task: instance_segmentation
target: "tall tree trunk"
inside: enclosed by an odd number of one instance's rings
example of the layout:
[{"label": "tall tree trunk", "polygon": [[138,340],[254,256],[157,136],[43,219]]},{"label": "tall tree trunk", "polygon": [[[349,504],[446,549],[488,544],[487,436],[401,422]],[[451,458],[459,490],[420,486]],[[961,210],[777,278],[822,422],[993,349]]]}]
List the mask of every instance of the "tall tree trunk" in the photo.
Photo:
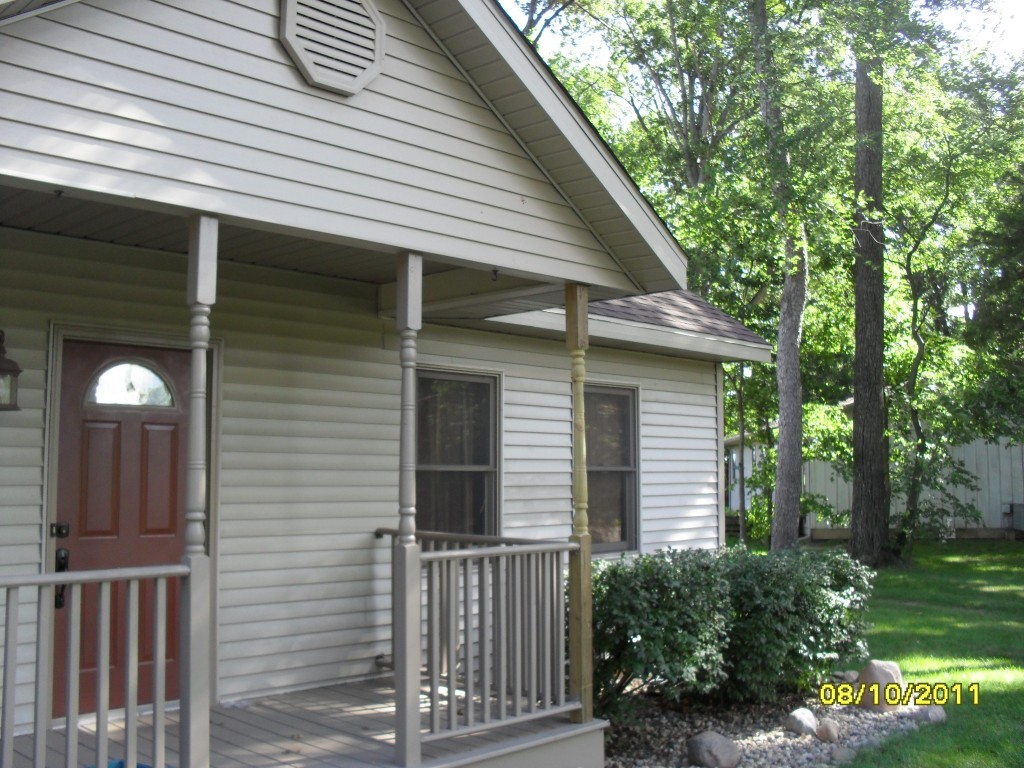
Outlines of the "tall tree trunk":
[{"label": "tall tree trunk", "polygon": [[871,76],[881,68],[881,59],[857,60],[855,108],[857,143],[855,178],[856,204],[854,227],[855,255],[855,326],[853,447],[854,469],[849,553],[862,563],[876,567],[884,560],[888,535],[890,497],[888,440],[886,433],[883,356],[884,302],[884,233],[881,214],[883,166],[882,88]]},{"label": "tall tree trunk", "polygon": [[779,425],[775,485],[775,507],[772,522],[770,547],[774,549],[795,545],[799,532],[800,498],[802,487],[802,384],[800,368],[800,347],[807,286],[807,261],[804,241],[797,244],[790,221],[790,204],[793,194],[790,178],[790,163],[786,147],[778,79],[775,69],[772,44],[769,37],[766,0],[753,0],[751,7],[751,24],[762,119],[765,125],[769,163],[772,177],[778,227],[784,238],[784,280],[780,311],[776,364],[776,373],[779,401]]}]

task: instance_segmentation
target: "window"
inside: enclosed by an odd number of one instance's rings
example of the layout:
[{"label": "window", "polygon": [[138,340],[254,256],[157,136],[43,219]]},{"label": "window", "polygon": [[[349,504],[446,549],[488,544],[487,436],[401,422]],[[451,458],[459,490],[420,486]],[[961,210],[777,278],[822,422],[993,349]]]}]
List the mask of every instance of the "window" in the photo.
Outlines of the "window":
[{"label": "window", "polygon": [[425,371],[418,372],[417,412],[417,529],[460,534],[492,534],[496,532],[496,412],[495,401],[496,379],[492,377]]},{"label": "window", "polygon": [[607,551],[636,549],[637,513],[636,395],[633,390],[609,387],[587,386],[585,390],[585,402],[589,505],[588,509],[589,525],[594,551]]},{"label": "window", "polygon": [[122,362],[107,368],[98,375],[88,390],[86,396],[86,404],[158,407],[173,407],[174,403],[170,388],[160,375],[150,368],[140,363],[130,362]]}]

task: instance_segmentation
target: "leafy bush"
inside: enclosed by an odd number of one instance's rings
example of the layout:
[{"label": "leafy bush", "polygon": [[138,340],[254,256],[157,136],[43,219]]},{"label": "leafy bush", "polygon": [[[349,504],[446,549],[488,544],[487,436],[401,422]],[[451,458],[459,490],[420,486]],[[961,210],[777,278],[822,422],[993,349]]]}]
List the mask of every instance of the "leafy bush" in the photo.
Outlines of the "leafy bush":
[{"label": "leafy bush", "polygon": [[724,653],[728,677],[721,691],[727,699],[743,701],[771,701],[782,690],[800,688],[821,680],[841,657],[858,657],[866,654],[864,612],[870,591],[870,571],[839,551],[812,552],[796,549],[774,551],[763,557],[738,549],[723,556],[722,561],[730,589],[733,625]]},{"label": "leafy bush", "polygon": [[770,701],[782,691],[808,685],[825,676],[840,658],[859,657],[866,653],[864,611],[870,590],[871,571],[839,551],[813,552],[792,549],[761,556],[740,548],[718,553],[701,550],[671,551],[594,565],[594,685],[596,710],[605,715],[621,715],[632,707],[630,693],[652,690],[672,698],[711,694],[737,701]]},{"label": "leafy bush", "polygon": [[595,706],[603,714],[614,714],[629,706],[625,692],[652,688],[673,698],[688,693],[706,693],[718,687],[724,679],[722,649],[726,643],[729,626],[728,588],[717,565],[716,554],[703,550],[669,551],[628,560],[595,563],[593,584],[594,674]]}]

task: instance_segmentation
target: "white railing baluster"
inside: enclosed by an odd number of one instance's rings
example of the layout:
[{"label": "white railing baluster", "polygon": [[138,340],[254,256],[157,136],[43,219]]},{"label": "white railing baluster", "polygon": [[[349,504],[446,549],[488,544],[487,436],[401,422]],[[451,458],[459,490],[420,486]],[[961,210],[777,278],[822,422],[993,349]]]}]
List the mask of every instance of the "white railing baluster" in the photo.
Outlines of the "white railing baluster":
[{"label": "white railing baluster", "polygon": [[[104,766],[110,762],[111,740],[110,714],[113,604],[114,595],[125,600],[125,626],[117,628],[118,648],[124,640],[123,659],[119,649],[117,661],[125,663],[124,716],[124,747],[126,764],[136,765],[140,752],[138,688],[141,649],[140,628],[142,580],[154,580],[153,717],[153,767],[166,768],[166,723],[165,710],[167,658],[168,579],[189,576],[187,564],[135,568],[35,574],[1,578],[0,587],[6,599],[2,654],[4,666],[0,724],[0,766],[13,765],[14,729],[26,725],[18,721],[17,704],[20,589],[35,588],[36,635],[30,682],[33,687],[31,766],[42,768],[58,764],[71,768],[79,768],[80,711],[84,585],[97,585],[98,605],[94,619],[96,623],[95,752],[87,756],[89,763]],[[64,638],[66,678],[63,692],[52,690],[54,671],[50,645],[54,613],[55,588],[65,589],[66,634]],[[61,697],[65,706],[65,731],[60,758],[47,754],[54,696]],[[113,589],[124,582],[124,591]]]},{"label": "white railing baluster", "polygon": [[111,582],[105,581],[99,584],[99,604],[97,614],[98,625],[97,630],[96,693],[97,698],[96,709],[96,744],[97,766],[108,766],[109,748],[109,688],[111,624]]},{"label": "white railing baluster", "polygon": [[491,632],[493,604],[491,592],[491,570],[493,563],[493,558],[485,557],[480,559],[480,575],[479,588],[480,594],[479,605],[480,619],[479,623],[480,675],[481,718],[484,723],[489,723],[491,719],[491,682],[492,636]]},{"label": "white railing baluster", "polygon": [[430,682],[430,731],[435,734],[441,731],[440,687],[441,675],[441,570],[443,563],[435,561],[426,564],[428,571],[428,597],[427,601],[428,619],[428,670]]},{"label": "white railing baluster", "polygon": [[78,764],[79,714],[81,649],[81,625],[83,585],[77,583],[69,586],[71,592],[68,607],[67,636],[66,640],[67,652],[67,678],[65,700],[66,721],[65,748],[67,768],[76,768]]},{"label": "white railing baluster", "polygon": [[137,727],[138,707],[139,623],[139,581],[133,578],[127,584],[125,615],[125,668],[124,672],[125,730],[125,762],[128,767],[137,765],[138,749],[138,731]]},{"label": "white railing baluster", "polygon": [[52,585],[40,585],[37,591],[37,624],[35,649],[36,662],[34,733],[34,768],[47,768],[47,734],[49,727],[51,712],[52,682],[52,660],[49,650],[49,643],[54,606],[54,589]]},{"label": "white railing baluster", "polygon": [[449,719],[449,729],[454,730],[458,727],[457,684],[457,666],[459,602],[458,593],[459,580],[458,575],[458,560],[451,559],[447,561],[447,590],[446,599],[447,621],[447,672]]},{"label": "white railing baluster", "polygon": [[17,674],[18,640],[19,589],[6,589],[5,635],[4,658],[3,693],[2,702],[3,706],[2,719],[0,727],[0,761],[4,766],[13,765],[13,755]]},{"label": "white railing baluster", "polygon": [[[566,699],[565,600],[564,572],[568,554],[579,547],[575,543],[550,542],[417,532],[417,541],[421,542],[422,587],[425,591],[428,701],[428,732],[420,736],[425,743],[456,734],[474,733],[508,723],[579,711],[580,704]],[[380,529],[376,535],[396,535],[395,531]]]},{"label": "white railing baluster", "polygon": [[495,683],[498,710],[497,717],[499,721],[506,719],[508,712],[508,660],[510,655],[508,651],[508,626],[509,622],[508,609],[507,574],[508,558],[503,555],[495,557],[496,569],[494,589],[495,597]]},{"label": "white railing baluster", "polygon": [[474,654],[473,621],[473,565],[476,560],[464,559],[462,563],[463,593],[463,615],[464,675],[464,699],[465,725],[470,727],[475,723],[474,710],[475,693],[474,688],[474,667],[473,658]]},{"label": "white railing baluster", "polygon": [[168,584],[166,578],[157,578],[155,584],[153,626],[154,639],[153,662],[153,768],[166,768],[166,724],[165,719],[167,628],[167,596]]},{"label": "white railing baluster", "polygon": [[551,703],[551,652],[552,622],[551,609],[553,601],[549,576],[550,568],[549,564],[554,554],[542,553],[539,557],[538,571],[539,585],[540,625],[539,643],[540,655],[539,662],[541,709],[547,709]]}]

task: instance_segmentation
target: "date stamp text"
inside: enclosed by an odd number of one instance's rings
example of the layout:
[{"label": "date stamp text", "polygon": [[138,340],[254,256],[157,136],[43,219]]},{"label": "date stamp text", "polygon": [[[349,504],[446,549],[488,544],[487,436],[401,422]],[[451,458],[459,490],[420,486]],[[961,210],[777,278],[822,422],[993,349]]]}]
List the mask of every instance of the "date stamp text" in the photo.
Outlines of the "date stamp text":
[{"label": "date stamp text", "polygon": [[916,704],[920,706],[953,704],[958,705],[965,704],[978,705],[980,698],[980,686],[977,682],[965,686],[960,683],[949,684],[943,683],[906,683],[902,685],[895,683],[882,684],[878,683],[824,683],[819,690],[819,702],[826,706],[838,705],[842,706],[868,704],[878,706],[884,704],[892,706]]}]

